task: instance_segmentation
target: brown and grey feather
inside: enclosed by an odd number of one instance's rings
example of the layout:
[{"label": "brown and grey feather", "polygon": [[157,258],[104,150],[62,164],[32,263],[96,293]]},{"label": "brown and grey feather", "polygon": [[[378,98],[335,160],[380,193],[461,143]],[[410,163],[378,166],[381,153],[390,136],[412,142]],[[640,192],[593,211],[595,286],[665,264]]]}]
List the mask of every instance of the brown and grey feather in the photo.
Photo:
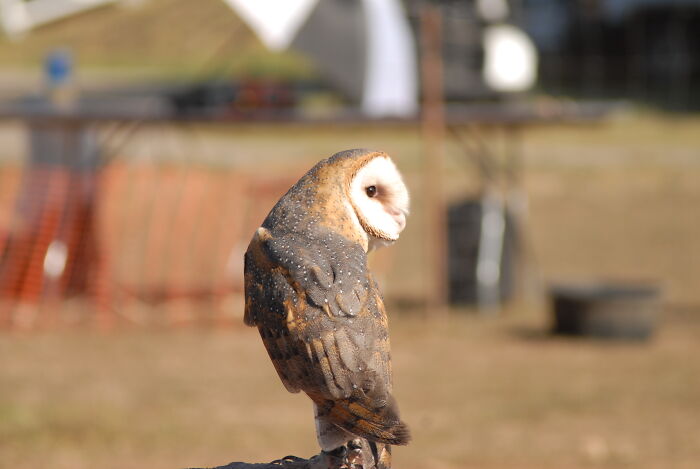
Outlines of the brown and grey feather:
[{"label": "brown and grey feather", "polygon": [[297,182],[275,206],[254,236],[245,255],[245,324],[257,327],[273,364],[285,387],[291,392],[304,391],[316,405],[318,415],[343,430],[375,442],[390,444],[406,444],[410,438],[408,427],[400,420],[396,403],[392,395],[392,377],[387,317],[380,292],[367,266],[368,234],[359,227],[348,202],[349,184],[356,172],[374,158],[387,157],[384,153],[354,150],[337,154],[319,163]]}]

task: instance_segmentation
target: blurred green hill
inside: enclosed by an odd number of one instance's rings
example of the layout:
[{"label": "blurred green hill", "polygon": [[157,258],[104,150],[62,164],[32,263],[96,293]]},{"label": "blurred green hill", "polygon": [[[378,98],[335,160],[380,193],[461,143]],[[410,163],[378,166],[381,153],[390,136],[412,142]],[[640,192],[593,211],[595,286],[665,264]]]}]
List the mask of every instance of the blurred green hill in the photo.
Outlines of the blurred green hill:
[{"label": "blurred green hill", "polygon": [[97,71],[141,73],[168,78],[220,75],[231,76],[268,76],[278,78],[301,78],[314,75],[313,66],[301,56],[293,52],[275,53],[268,51],[231,9],[220,0],[146,0],[137,4],[106,6],[41,27],[18,39],[0,36],[0,68],[23,71],[40,66],[46,53],[60,46],[71,50],[81,71]]}]

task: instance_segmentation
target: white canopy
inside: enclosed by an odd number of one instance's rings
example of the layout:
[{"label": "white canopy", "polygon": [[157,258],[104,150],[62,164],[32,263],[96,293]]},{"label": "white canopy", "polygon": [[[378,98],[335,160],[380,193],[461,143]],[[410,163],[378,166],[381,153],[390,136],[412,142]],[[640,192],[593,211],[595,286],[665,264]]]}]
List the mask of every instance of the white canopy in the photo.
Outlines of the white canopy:
[{"label": "white canopy", "polygon": [[319,0],[224,0],[249,26],[269,49],[278,51],[287,49],[305,21]]},{"label": "white canopy", "polygon": [[[364,27],[349,29],[343,15],[349,7],[346,0],[323,0],[319,6],[319,0],[224,0],[251,28],[266,46],[273,50],[283,50],[293,45],[309,53],[318,61],[325,61],[319,68],[338,78],[337,82],[352,95],[357,87],[361,90],[359,100],[365,113],[374,117],[391,116],[410,116],[418,111],[418,84],[415,45],[412,32],[400,1],[396,0],[364,0],[356,3],[362,10]],[[364,48],[363,53],[344,56],[336,51],[347,51],[351,46],[342,42],[360,45]],[[305,29],[304,40],[293,44],[296,37]],[[314,14],[322,6],[323,14]],[[338,23],[338,27],[333,27],[329,22]],[[319,36],[309,40],[309,34]],[[321,21],[327,22],[321,25],[313,23]]]}]

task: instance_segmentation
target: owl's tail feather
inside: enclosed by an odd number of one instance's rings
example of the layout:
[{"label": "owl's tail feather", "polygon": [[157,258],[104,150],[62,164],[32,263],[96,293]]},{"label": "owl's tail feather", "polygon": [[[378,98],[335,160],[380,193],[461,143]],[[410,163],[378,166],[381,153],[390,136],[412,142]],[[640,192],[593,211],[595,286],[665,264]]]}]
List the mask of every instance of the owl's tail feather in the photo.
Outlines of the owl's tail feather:
[{"label": "owl's tail feather", "polygon": [[411,438],[408,426],[399,419],[396,403],[391,396],[386,400],[374,402],[365,396],[353,396],[348,399],[328,400],[319,396],[310,396],[318,406],[319,414],[324,415],[342,429],[371,441],[392,445],[407,445]]}]

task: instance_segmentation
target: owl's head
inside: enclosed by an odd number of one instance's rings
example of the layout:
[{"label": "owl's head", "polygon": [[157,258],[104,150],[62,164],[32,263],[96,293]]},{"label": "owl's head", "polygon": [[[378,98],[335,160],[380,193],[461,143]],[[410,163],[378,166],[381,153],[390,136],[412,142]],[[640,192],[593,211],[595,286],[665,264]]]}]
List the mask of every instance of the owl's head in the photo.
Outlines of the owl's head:
[{"label": "owl's head", "polygon": [[406,224],[406,220],[409,210],[409,195],[400,173],[388,155],[380,152],[373,152],[358,161],[359,165],[351,172],[347,192],[351,208],[354,212],[360,225],[367,235],[370,249],[376,247],[390,244],[398,239]]},{"label": "owl's head", "polygon": [[395,242],[405,226],[409,208],[409,198],[408,191],[397,168],[386,153],[362,149],[354,149],[340,152],[316,164],[280,199],[264,221],[262,226],[269,230],[290,231],[301,235],[318,236],[318,230],[335,232],[354,242],[359,243],[366,251]]}]

